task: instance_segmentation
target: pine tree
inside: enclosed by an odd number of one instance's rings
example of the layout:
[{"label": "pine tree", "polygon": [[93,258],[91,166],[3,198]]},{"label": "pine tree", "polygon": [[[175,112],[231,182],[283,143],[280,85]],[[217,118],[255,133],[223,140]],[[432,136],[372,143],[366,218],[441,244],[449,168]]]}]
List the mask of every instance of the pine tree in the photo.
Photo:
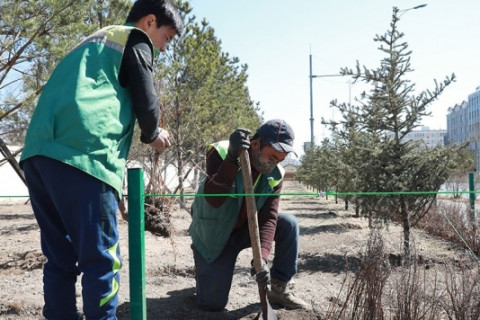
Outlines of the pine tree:
[{"label": "pine tree", "polygon": [[398,30],[399,10],[394,6],[390,29],[383,35],[378,35],[373,39],[380,44],[379,50],[385,55],[377,69],[369,69],[358,62],[355,69],[341,68],[341,74],[350,76],[356,81],[363,81],[373,88],[357,100],[358,106],[332,101],[332,106],[339,109],[343,117],[342,123],[336,124],[335,134],[345,145],[359,153],[349,162],[356,169],[357,191],[382,192],[394,193],[394,195],[370,196],[359,197],[366,212],[377,221],[397,221],[403,226],[403,247],[406,258],[410,257],[410,229],[427,213],[435,200],[435,194],[402,195],[401,192],[437,191],[446,180],[458,164],[461,146],[426,148],[418,142],[404,140],[406,136],[420,125],[422,119],[431,113],[426,109],[455,79],[455,75],[447,76],[442,83],[434,82],[436,88],[415,94],[415,85],[407,77],[413,70],[410,64],[411,51],[403,40],[404,34]]}]

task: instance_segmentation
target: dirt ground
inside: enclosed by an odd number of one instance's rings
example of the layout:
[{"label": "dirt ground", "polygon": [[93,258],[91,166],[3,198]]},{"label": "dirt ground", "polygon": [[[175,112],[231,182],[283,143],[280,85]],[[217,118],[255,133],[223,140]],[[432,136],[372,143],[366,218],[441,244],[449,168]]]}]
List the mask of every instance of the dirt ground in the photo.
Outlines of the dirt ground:
[{"label": "dirt ground", "polygon": [[[337,296],[344,280],[346,267],[353,271],[360,265],[360,257],[370,233],[365,219],[354,217],[353,212],[343,211],[343,203],[335,204],[333,198],[310,196],[286,196],[282,199],[280,211],[294,214],[299,220],[301,237],[298,271],[292,290],[312,307],[310,311],[289,311],[274,306],[279,319],[322,319],[330,304]],[[249,266],[251,258],[251,250],[243,250],[238,259],[228,305],[224,312],[216,313],[204,312],[198,309],[195,304],[193,259],[187,230],[190,222],[190,215],[178,206],[172,216],[175,230],[172,237],[168,239],[146,233],[146,275],[147,319],[255,319],[260,311],[258,292],[255,281],[249,276]],[[43,304],[42,285],[42,265],[45,260],[40,251],[39,232],[30,205],[23,200],[0,202],[0,319],[41,319],[41,309]],[[412,235],[416,239],[417,251],[429,264],[429,269],[434,269],[446,260],[455,259],[456,252],[446,243],[415,230]],[[127,223],[120,218],[121,243],[123,264],[119,297],[118,319],[129,319],[129,267]],[[390,226],[384,233],[388,253],[394,255],[400,253],[402,230],[397,226]],[[284,192],[306,192],[305,187],[296,182],[286,181]],[[81,309],[80,285],[78,280],[78,304]]]}]

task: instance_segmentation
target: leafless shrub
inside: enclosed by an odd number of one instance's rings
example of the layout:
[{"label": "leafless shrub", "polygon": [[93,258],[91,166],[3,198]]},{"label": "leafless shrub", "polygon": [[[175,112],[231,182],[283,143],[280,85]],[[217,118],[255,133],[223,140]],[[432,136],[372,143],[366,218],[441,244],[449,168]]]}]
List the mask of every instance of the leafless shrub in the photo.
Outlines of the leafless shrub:
[{"label": "leafless shrub", "polygon": [[419,264],[419,259],[412,259],[408,265],[403,265],[395,270],[392,274],[389,280],[391,289],[388,295],[390,309],[388,312],[390,319],[399,320],[437,320],[441,309],[439,298],[441,290],[436,273],[430,269],[428,271]]},{"label": "leafless shrub", "polygon": [[426,215],[419,224],[419,228],[421,228],[430,234],[434,235],[451,243],[456,246],[464,248],[469,248],[477,257],[480,253],[480,243],[478,239],[478,233],[476,225],[472,225],[469,220],[469,206],[464,202],[453,202],[444,202],[436,207],[431,209],[428,215]]},{"label": "leafless shrub", "polygon": [[362,263],[359,270],[354,276],[349,278],[348,270],[341,290],[336,299],[332,300],[325,319],[352,320],[381,320],[385,319],[400,320],[437,320],[442,310],[442,306],[439,301],[441,296],[441,288],[435,272],[430,269],[423,268],[418,258],[409,259],[410,263],[405,263],[406,259],[401,259],[399,264],[392,265],[390,262],[391,256],[385,253],[383,240],[379,230],[373,229],[371,233],[362,258]]},{"label": "leafless shrub", "polygon": [[480,319],[480,268],[477,263],[475,260],[473,269],[466,264],[460,263],[460,267],[446,266],[445,279],[445,284],[446,294],[442,302],[443,308],[449,319],[456,320],[475,320]]},{"label": "leafless shrub", "polygon": [[[382,298],[386,282],[390,274],[390,267],[385,263],[384,254],[384,245],[382,237],[380,233],[377,229],[372,229],[365,251],[362,258],[362,263],[358,272],[349,282],[347,279],[345,297],[341,298],[341,294],[330,306],[326,319],[377,320],[384,319],[383,304]],[[339,299],[343,299],[342,303]]]}]

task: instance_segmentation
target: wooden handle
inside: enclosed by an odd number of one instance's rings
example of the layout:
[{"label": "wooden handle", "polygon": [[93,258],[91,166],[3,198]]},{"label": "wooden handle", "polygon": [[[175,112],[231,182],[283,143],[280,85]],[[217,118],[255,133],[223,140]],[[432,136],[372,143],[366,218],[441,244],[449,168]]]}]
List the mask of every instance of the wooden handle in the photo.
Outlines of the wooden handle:
[{"label": "wooden handle", "polygon": [[262,263],[261,248],[259,230],[257,215],[257,210],[255,202],[251,171],[249,156],[247,150],[242,150],[239,156],[244,185],[245,194],[250,194],[245,197],[247,212],[247,216],[250,236],[253,255],[254,265],[256,272],[259,272],[262,268]]},{"label": "wooden handle", "polygon": [[[257,214],[257,210],[255,201],[250,163],[249,155],[247,150],[241,150],[239,157],[244,185],[244,190],[247,195],[245,197],[247,212],[247,217],[253,257],[255,271],[258,273],[262,268],[262,264],[261,247]],[[262,311],[258,318],[265,320],[276,320],[278,319],[269,302],[267,296],[267,288],[259,284],[258,287]]]}]

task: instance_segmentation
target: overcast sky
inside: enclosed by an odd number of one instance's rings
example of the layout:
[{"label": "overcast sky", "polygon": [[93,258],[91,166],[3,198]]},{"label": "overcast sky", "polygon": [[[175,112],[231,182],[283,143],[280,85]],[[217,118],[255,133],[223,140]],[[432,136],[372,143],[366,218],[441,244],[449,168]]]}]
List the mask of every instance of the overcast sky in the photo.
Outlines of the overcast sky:
[{"label": "overcast sky", "polygon": [[[480,83],[480,0],[436,0],[432,1],[390,0],[298,0],[294,1],[278,0],[190,0],[198,22],[203,18],[207,19],[222,43],[222,50],[239,58],[241,63],[248,65],[248,85],[252,99],[259,102],[265,119],[282,118],[291,124],[296,133],[296,148],[302,152],[303,143],[310,140],[310,110],[309,55],[312,54],[313,75],[338,74],[341,67],[354,67],[357,61],[371,69],[376,69],[383,56],[373,40],[376,34],[382,35],[389,29],[394,5],[403,10],[427,3],[426,7],[404,11],[398,26],[412,52],[411,63],[414,71],[410,76],[418,91],[434,88],[434,79],[440,81],[455,72],[457,79],[436,102],[429,107],[433,117],[423,119],[422,124],[434,129],[446,129],[446,116],[448,108],[467,99]],[[340,77],[313,78],[313,109],[315,142],[319,141],[329,133],[320,123],[321,118],[331,119],[340,117],[328,106],[331,100],[336,99],[340,102],[347,102],[366,89],[360,84],[349,85],[348,78]]]}]

